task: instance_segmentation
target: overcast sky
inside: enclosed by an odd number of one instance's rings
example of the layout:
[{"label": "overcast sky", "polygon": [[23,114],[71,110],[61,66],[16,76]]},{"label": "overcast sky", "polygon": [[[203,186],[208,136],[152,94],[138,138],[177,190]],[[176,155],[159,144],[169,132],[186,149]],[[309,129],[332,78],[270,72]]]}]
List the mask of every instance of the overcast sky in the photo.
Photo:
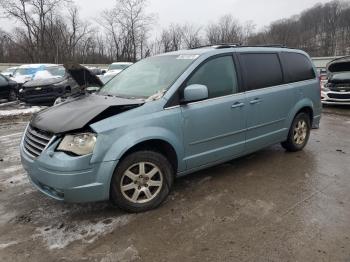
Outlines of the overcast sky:
[{"label": "overcast sky", "polygon": [[[329,2],[329,0],[149,0],[148,11],[158,15],[158,27],[164,27],[172,23],[179,23],[190,22],[200,25],[204,25],[212,21],[225,14],[232,14],[241,22],[252,21],[257,25],[257,29],[260,29],[267,25],[271,22],[279,19],[289,17],[299,13],[303,10],[311,7],[318,3],[322,3]],[[74,0],[78,6],[83,18],[89,20],[93,20],[98,17],[101,11],[113,6],[115,0]],[[1,20],[2,27],[11,25],[7,21]]]},{"label": "overcast sky", "polygon": [[[260,28],[275,20],[291,16],[299,13],[306,8],[310,8],[317,3],[326,3],[330,0],[149,0],[148,11],[158,14],[159,21],[159,25],[167,25],[173,22],[175,23],[192,22],[202,25],[215,20],[222,15],[229,13],[234,15],[237,19],[243,22],[251,20]],[[103,0],[99,1],[93,0],[74,0],[81,8],[81,12],[83,16],[92,18],[98,16],[98,11],[108,7],[113,6],[114,0]]]}]

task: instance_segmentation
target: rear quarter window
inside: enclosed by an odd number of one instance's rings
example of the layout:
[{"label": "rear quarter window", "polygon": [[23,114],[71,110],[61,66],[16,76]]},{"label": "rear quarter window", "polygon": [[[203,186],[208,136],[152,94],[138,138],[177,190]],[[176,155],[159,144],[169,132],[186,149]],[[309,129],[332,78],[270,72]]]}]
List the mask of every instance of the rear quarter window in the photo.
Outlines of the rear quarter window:
[{"label": "rear quarter window", "polygon": [[277,53],[242,53],[238,55],[243,71],[245,85],[247,90],[252,90],[264,88],[283,84],[283,74],[279,58]]},{"label": "rear quarter window", "polygon": [[308,80],[313,79],[315,79],[316,76],[314,71],[313,66],[309,58],[302,54],[296,53],[289,53],[285,52],[283,53],[282,54],[282,61],[285,72],[285,74],[286,82],[289,83]]}]

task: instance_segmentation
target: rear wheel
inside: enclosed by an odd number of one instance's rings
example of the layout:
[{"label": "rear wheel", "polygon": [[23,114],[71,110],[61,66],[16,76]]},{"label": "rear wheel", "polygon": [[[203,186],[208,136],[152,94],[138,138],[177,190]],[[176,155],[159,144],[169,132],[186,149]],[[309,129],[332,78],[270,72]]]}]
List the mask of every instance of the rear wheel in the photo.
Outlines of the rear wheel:
[{"label": "rear wheel", "polygon": [[129,212],[142,212],[156,208],[167,198],[172,186],[174,178],[174,172],[172,167],[168,160],[160,153],[152,151],[139,151],[129,155],[124,158],[115,170],[111,183],[111,200],[119,207]]},{"label": "rear wheel", "polygon": [[310,118],[308,114],[303,112],[302,112],[297,115],[293,121],[292,125],[289,132],[288,137],[286,141],[281,143],[282,147],[286,149],[287,151],[294,152],[302,150],[306,145],[309,139],[311,127]]}]

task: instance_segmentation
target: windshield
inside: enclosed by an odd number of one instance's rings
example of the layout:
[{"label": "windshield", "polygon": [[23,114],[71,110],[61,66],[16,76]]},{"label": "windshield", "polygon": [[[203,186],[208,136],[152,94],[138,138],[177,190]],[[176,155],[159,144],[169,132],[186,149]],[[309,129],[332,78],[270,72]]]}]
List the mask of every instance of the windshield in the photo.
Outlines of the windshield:
[{"label": "windshield", "polygon": [[60,77],[64,77],[66,73],[66,71],[64,67],[62,66],[58,67],[48,67],[44,70],[46,71],[52,75],[53,76]]},{"label": "windshield", "polygon": [[8,74],[13,74],[16,70],[16,68],[10,68],[4,71],[3,72],[3,73]]},{"label": "windshield", "polygon": [[28,75],[33,75],[40,69],[36,68],[18,68],[15,73],[15,76]]},{"label": "windshield", "polygon": [[101,89],[101,93],[130,98],[147,98],[161,91],[168,89],[173,83],[185,70],[198,56],[176,55],[170,55],[166,56],[158,56],[145,59],[131,66],[116,76],[111,80]]},{"label": "windshield", "polygon": [[129,64],[112,64],[110,65],[108,70],[123,70],[130,66]]}]

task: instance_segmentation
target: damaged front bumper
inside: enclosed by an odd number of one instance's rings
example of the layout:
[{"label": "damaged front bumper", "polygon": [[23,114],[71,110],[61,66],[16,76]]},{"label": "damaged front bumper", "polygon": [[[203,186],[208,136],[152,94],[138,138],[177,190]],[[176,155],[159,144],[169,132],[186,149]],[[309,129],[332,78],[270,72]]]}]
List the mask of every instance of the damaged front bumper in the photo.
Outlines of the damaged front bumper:
[{"label": "damaged front bumper", "polygon": [[34,186],[40,191],[46,195],[57,200],[76,203],[104,201],[109,199],[110,180],[118,161],[114,161],[95,163],[91,163],[91,159],[92,155],[77,157],[70,156],[62,152],[53,152],[57,145],[57,142],[53,144],[43,151],[39,157],[34,158],[26,152],[22,140],[20,148],[21,161],[24,168],[27,172],[30,179]]}]

